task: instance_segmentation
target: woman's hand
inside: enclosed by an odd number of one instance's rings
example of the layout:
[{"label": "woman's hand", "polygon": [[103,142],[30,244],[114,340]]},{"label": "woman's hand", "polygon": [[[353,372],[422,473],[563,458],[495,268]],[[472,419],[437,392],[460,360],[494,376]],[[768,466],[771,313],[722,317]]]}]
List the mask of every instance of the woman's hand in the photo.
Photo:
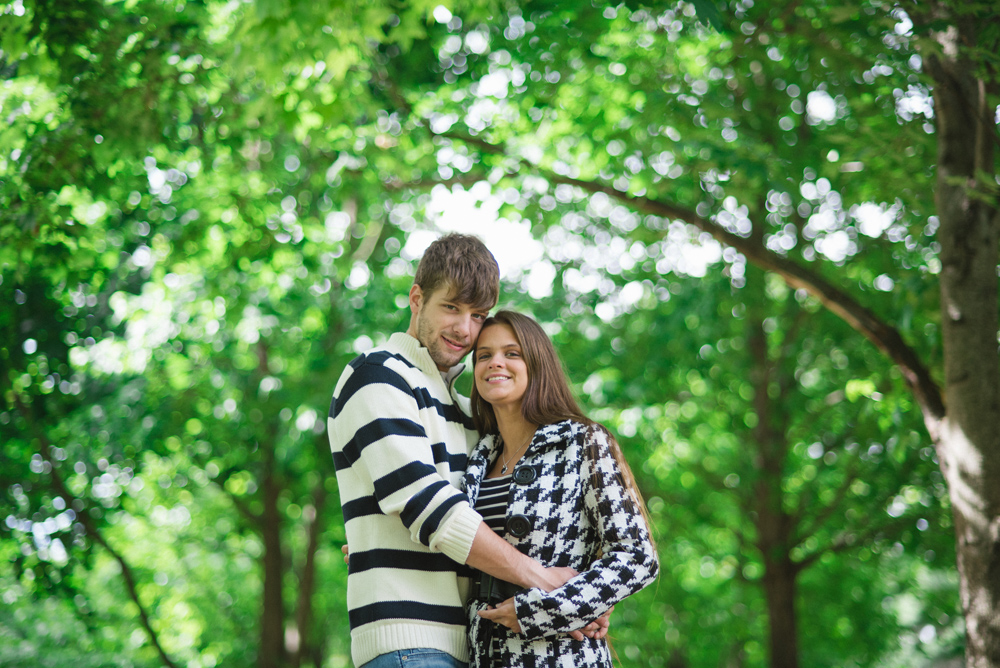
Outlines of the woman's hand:
[{"label": "woman's hand", "polygon": [[491,606],[487,609],[479,611],[478,615],[483,618],[500,624],[508,628],[515,633],[521,633],[522,631],[516,615],[516,611],[513,596],[496,606]]},{"label": "woman's hand", "polygon": [[[517,619],[513,596],[496,606],[492,606],[477,613],[480,617],[505,626],[515,633],[521,633],[522,629]],[[605,638],[609,630],[609,619],[614,606],[607,613],[582,629],[572,631],[568,634],[576,640],[581,640],[585,637],[598,640]]]},{"label": "woman's hand", "polygon": [[604,639],[607,635],[609,631],[610,621],[610,616],[614,609],[613,605],[605,614],[579,631],[574,631],[569,634],[577,640],[583,640],[577,634],[593,639],[600,640]]}]

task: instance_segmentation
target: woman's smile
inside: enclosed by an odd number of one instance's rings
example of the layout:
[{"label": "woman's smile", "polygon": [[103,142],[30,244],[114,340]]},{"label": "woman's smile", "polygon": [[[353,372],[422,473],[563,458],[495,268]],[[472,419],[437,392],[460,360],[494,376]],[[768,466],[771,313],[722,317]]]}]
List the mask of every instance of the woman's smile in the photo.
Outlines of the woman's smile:
[{"label": "woman's smile", "polygon": [[522,356],[520,344],[511,328],[504,324],[496,324],[483,329],[477,342],[474,361],[477,390],[482,397],[495,408],[511,405],[516,406],[520,404],[528,385],[528,373],[527,366]]}]

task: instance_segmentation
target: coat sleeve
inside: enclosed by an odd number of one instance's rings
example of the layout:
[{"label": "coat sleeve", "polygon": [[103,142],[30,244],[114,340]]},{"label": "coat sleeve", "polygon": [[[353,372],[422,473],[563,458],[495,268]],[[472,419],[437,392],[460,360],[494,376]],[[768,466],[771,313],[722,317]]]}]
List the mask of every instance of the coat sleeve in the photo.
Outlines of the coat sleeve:
[{"label": "coat sleeve", "polygon": [[587,429],[580,437],[585,440],[581,468],[581,481],[585,488],[584,505],[588,518],[596,528],[599,542],[590,553],[600,555],[589,568],[560,587],[548,593],[536,588],[520,592],[515,598],[517,616],[524,635],[529,639],[579,629],[607,612],[611,607],[649,584],[658,574],[658,558],[637,502],[625,486],[622,477],[611,451],[607,433],[600,426]]},{"label": "coat sleeve", "polygon": [[[355,515],[375,512],[398,517],[409,531],[411,539],[462,564],[467,559],[481,517],[470,505],[466,496],[440,474],[435,464],[435,448],[443,449],[445,444],[433,444],[424,429],[421,413],[439,410],[427,393],[411,387],[398,373],[380,364],[363,363],[348,368],[337,387],[330,411],[329,434],[339,479],[343,488],[345,522]],[[438,458],[447,457],[447,450],[438,453]]]}]

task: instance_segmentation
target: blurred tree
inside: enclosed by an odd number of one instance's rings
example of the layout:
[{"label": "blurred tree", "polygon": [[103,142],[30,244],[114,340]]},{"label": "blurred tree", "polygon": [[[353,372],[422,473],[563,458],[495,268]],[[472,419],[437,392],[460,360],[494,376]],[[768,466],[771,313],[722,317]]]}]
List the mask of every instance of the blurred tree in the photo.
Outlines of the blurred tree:
[{"label": "blurred tree", "polygon": [[[49,665],[84,652],[98,666],[123,658],[142,665],[347,665],[339,522],[322,425],[332,383],[348,358],[398,328],[413,257],[406,248],[446,189],[500,201],[500,216],[531,223],[547,254],[531,274],[556,276],[551,295],[523,295],[531,275],[504,290],[559,324],[568,365],[585,373],[582,394],[648,461],[641,470],[672,576],[621,607],[619,654],[633,665],[713,665],[808,664],[913,665],[907,648],[894,648],[901,623],[915,653],[955,647],[948,578],[932,568],[950,552],[935,461],[948,484],[972,666],[1000,666],[995,563],[997,412],[996,13],[958,0],[927,5],[856,2],[618,4],[549,2],[351,3],[17,1],[0,6],[0,325],[3,528],[4,600],[0,663]],[[937,455],[914,435],[916,406]],[[775,646],[797,624],[801,652]],[[809,625],[791,609],[796,599],[808,607]]]},{"label": "blurred tree", "polygon": [[[23,596],[62,596],[105,658],[134,650],[137,659],[165,664],[257,661],[261,666],[326,664],[330,653],[344,655],[342,574],[332,469],[322,425],[333,381],[363,331],[376,337],[399,324],[392,309],[364,310],[366,297],[390,305],[409,266],[399,256],[403,226],[388,226],[380,198],[366,196],[364,173],[348,170],[330,146],[305,143],[249,65],[235,62],[233,36],[258,20],[225,4],[47,3],[26,8],[19,2],[3,11],[4,108],[10,110],[13,131],[4,134],[2,193],[7,213],[0,243],[3,301],[4,493],[10,509],[6,524],[15,539],[13,604]],[[38,638],[15,612],[11,624],[27,634],[11,656],[39,654],[77,639],[43,632]],[[130,630],[108,636],[108,631],[138,619],[152,653],[141,650]],[[349,135],[350,119],[327,130]],[[109,568],[119,571],[121,583],[108,582]],[[259,559],[259,571],[245,566],[246,558]],[[256,635],[256,643],[225,640]],[[113,596],[90,582],[109,584]]]}]

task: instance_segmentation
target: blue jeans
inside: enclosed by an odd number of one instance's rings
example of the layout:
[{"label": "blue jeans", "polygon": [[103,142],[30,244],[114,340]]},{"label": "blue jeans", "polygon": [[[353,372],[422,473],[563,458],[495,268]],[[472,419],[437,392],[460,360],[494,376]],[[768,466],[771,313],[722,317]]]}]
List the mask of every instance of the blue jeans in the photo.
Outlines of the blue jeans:
[{"label": "blue jeans", "polygon": [[380,655],[374,659],[364,664],[361,668],[467,668],[467,664],[458,660],[449,654],[440,650],[425,648],[399,650]]}]

